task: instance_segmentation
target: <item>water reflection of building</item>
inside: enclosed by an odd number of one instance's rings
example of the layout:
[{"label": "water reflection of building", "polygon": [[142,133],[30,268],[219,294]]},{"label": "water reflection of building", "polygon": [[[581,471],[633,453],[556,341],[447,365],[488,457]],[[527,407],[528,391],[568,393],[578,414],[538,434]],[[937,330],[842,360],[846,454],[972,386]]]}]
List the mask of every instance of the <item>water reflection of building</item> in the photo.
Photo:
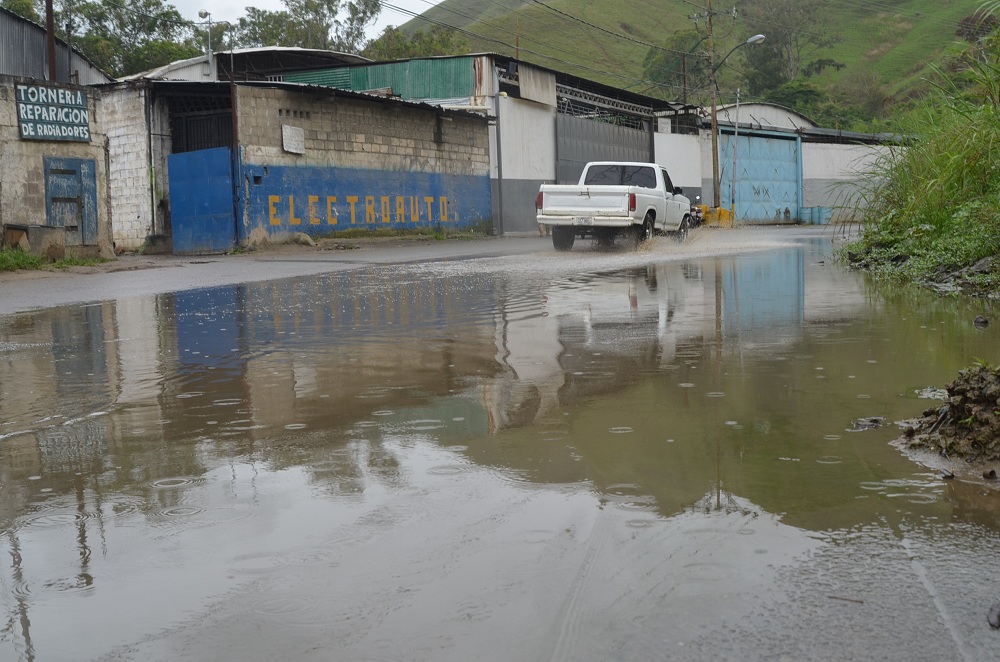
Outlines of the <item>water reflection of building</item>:
[{"label": "water reflection of building", "polygon": [[[628,271],[582,276],[552,283],[540,294],[538,306],[515,313],[500,311],[497,324],[498,360],[508,368],[497,376],[506,383],[489,385],[484,391],[495,431],[511,418],[506,412],[519,411],[522,424],[539,418],[559,404],[570,404],[581,397],[615,391],[634,382],[638,374],[659,370],[691,357],[681,355],[711,347],[715,352],[740,353],[756,345],[787,346],[801,339],[807,326],[841,320],[856,314],[861,301],[858,278],[829,270],[806,288],[808,274],[830,259],[827,242],[795,248],[698,262],[666,262]],[[534,417],[524,417],[525,410],[534,411]]]},{"label": "water reflection of building", "polygon": [[[761,368],[772,348],[754,348],[748,340],[771,339],[822,359],[853,351],[810,341],[810,326],[850,318],[865,302],[853,277],[834,274],[817,287],[785,286],[774,279],[809,279],[821,257],[806,253],[775,268],[757,268],[765,256],[676,264],[563,280],[535,290],[504,291],[502,279],[418,276],[405,283],[382,271],[258,284],[38,313],[0,322],[0,382],[24,384],[22,392],[0,389],[1,435],[22,423],[27,430],[0,443],[0,516],[10,535],[1,543],[38,574],[41,538],[22,523],[42,507],[41,489],[73,519],[47,532],[58,537],[63,556],[45,566],[59,586],[87,585],[91,557],[103,542],[101,517],[122,511],[124,521],[154,519],[167,506],[200,503],[228,509],[216,483],[165,490],[161,478],[192,479],[232,470],[234,485],[240,465],[295,470],[330,495],[362,494],[376,482],[393,480],[395,444],[380,444],[380,436],[464,445],[455,451],[479,464],[540,484],[585,482],[604,505],[634,511],[637,522],[702,508],[720,512],[736,527],[747,517],[782,512],[793,502],[810,529],[850,525],[868,515],[850,490],[885,477],[881,462],[828,470],[828,491],[814,497],[800,463],[775,463],[776,449],[815,454],[820,451],[787,427],[767,441],[746,411],[777,427],[788,410],[820,423],[826,394],[806,389],[785,401],[774,393],[775,372]],[[781,367],[804,385],[814,365]],[[714,378],[726,399],[707,398],[705,384]],[[722,416],[747,423],[745,430],[721,426]],[[764,292],[768,305],[744,304]],[[27,613],[27,599],[9,613]],[[463,426],[434,427],[461,418]],[[678,386],[696,381],[699,393]]]},{"label": "water reflection of building", "polygon": [[[693,347],[744,347],[756,337],[794,341],[813,320],[842,317],[860,298],[831,292],[807,300],[803,283],[809,268],[825,254],[807,249],[697,263],[668,262],[626,272],[568,278],[516,299],[499,295],[502,283],[488,279],[409,277],[405,283],[391,270],[372,270],[195,291],[49,311],[23,317],[4,331],[4,342],[18,344],[17,359],[0,366],[1,381],[26,386],[0,392],[5,434],[20,421],[30,433],[8,439],[6,468],[23,467],[25,473],[59,472],[96,460],[111,448],[138,451],[150,475],[171,475],[178,467],[153,468],[164,459],[148,446],[133,448],[127,442],[139,438],[185,439],[222,436],[250,441],[270,437],[287,425],[348,426],[380,409],[423,406],[429,398],[472,397],[481,401],[489,431],[530,424],[557,407],[634,384],[639,375],[683,362]],[[181,462],[187,472],[206,460],[189,456]],[[59,426],[33,423],[47,415],[59,420]],[[833,280],[833,288],[848,289],[852,282]]]}]

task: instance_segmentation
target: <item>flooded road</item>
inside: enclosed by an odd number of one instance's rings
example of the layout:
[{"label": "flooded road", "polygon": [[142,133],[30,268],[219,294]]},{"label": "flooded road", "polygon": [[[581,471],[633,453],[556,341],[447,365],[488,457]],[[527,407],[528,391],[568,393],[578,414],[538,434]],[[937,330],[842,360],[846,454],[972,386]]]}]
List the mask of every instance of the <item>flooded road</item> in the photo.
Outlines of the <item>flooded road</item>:
[{"label": "flooded road", "polygon": [[[973,471],[949,481],[891,447],[897,422],[933,405],[924,389],[942,386],[975,360],[1000,362],[997,312],[985,302],[946,300],[916,289],[875,287],[834,263],[828,232],[699,232],[681,247],[663,238],[642,252],[552,251],[547,243],[530,255],[363,265],[281,279],[163,292],[0,316],[0,660],[993,660],[1000,654],[1000,634],[987,625],[987,612],[1000,598],[1000,493]],[[971,323],[980,313],[996,322],[984,330]]]}]

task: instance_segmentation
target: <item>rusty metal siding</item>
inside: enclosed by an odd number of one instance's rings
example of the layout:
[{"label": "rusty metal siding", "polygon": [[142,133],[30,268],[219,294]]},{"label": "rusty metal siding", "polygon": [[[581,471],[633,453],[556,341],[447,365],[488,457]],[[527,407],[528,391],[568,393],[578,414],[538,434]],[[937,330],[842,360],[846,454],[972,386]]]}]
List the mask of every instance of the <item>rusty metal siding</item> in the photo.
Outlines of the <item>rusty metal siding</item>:
[{"label": "rusty metal siding", "polygon": [[473,65],[473,97],[492,97],[497,91],[497,78],[493,63],[493,57],[484,55],[474,58]]}]

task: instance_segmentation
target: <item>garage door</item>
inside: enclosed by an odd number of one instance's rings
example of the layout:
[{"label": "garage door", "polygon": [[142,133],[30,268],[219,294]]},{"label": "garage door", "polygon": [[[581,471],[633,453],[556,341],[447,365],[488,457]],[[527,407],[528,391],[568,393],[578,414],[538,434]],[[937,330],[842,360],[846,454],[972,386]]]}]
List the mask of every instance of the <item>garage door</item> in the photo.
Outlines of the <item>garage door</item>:
[{"label": "garage door", "polygon": [[557,183],[564,184],[575,184],[587,163],[591,161],[617,161],[650,162],[654,161],[650,133],[645,130],[619,126],[606,122],[560,114],[557,117],[557,167],[556,171]]},{"label": "garage door", "polygon": [[799,208],[801,201],[801,144],[799,140],[780,137],[739,134],[735,166],[736,177],[734,184],[733,134],[723,134],[720,149],[720,204],[730,209],[735,201],[735,215],[738,223],[772,223],[795,222],[799,217]]}]

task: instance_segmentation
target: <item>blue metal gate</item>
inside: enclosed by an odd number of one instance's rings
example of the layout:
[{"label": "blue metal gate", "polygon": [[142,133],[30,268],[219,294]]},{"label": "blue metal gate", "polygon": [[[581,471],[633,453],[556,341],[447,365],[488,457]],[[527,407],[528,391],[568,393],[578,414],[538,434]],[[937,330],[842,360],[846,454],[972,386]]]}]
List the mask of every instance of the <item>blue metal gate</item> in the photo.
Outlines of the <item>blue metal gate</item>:
[{"label": "blue metal gate", "polygon": [[738,145],[735,163],[735,187],[733,175],[734,156],[733,152],[734,134],[722,134],[722,143],[720,147],[720,202],[722,207],[734,209],[737,222],[748,223],[771,223],[794,222],[798,221],[802,195],[801,142],[796,138],[780,137],[755,134],[745,135],[741,133],[736,141]]},{"label": "blue metal gate", "polygon": [[233,249],[236,244],[236,233],[232,168],[230,151],[227,147],[168,155],[168,164],[173,252],[177,255],[190,255],[224,253]]}]

